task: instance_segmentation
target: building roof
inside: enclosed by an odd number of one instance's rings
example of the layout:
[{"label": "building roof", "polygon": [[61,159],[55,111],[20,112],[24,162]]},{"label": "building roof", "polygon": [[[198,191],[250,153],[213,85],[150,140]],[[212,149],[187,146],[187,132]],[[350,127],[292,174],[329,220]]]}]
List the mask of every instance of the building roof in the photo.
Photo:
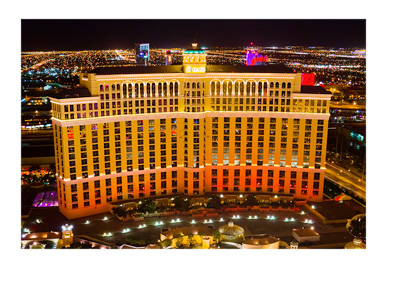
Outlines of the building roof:
[{"label": "building roof", "polygon": [[183,71],[183,66],[181,65],[169,65],[167,66],[145,66],[123,67],[100,67],[96,68],[89,72],[90,73],[94,73],[98,75],[106,75],[129,74],[140,74],[163,73],[182,73]]},{"label": "building roof", "polygon": [[239,236],[244,234],[244,229],[241,227],[237,225],[233,225],[235,224],[231,221],[226,225],[221,226],[219,229],[218,229],[221,234],[229,236]]},{"label": "building roof", "polygon": [[30,240],[37,239],[35,240],[42,239],[60,239],[61,235],[60,232],[55,232],[51,231],[49,232],[38,232],[25,234],[21,239],[22,240]]},{"label": "building roof", "polygon": [[190,47],[185,50],[184,53],[198,53],[205,54],[205,51],[199,47],[197,43],[192,43]]},{"label": "building roof", "polygon": [[353,241],[347,243],[344,248],[347,249],[366,249],[366,245],[362,240],[358,238],[354,238]]},{"label": "building roof", "polygon": [[270,236],[271,237],[256,238],[252,238],[246,239],[243,243],[243,244],[254,245],[267,245],[272,244],[280,241],[278,239],[274,237]]},{"label": "building roof", "polygon": [[239,73],[293,73],[293,70],[281,64],[269,64],[265,65],[257,65],[253,66],[239,65],[207,65],[206,70],[206,72],[210,72]]},{"label": "building roof", "polygon": [[82,87],[80,88],[62,89],[57,93],[52,96],[51,97],[59,99],[73,98],[92,97],[92,96],[88,89]]},{"label": "building roof", "polygon": [[200,234],[211,235],[212,231],[207,227],[203,227],[202,226],[198,227],[183,227],[169,230],[161,233],[163,235],[171,239],[171,238],[175,237],[179,235],[185,235],[183,236],[190,235],[195,235]]},{"label": "building roof", "polygon": [[[170,65],[166,66],[145,66],[123,67],[100,67],[96,68],[88,73],[94,73],[98,75],[127,74],[141,74],[164,73],[184,73],[183,65]],[[227,73],[293,73],[293,70],[283,65],[279,64],[269,64],[265,65],[257,66],[233,65],[206,65],[206,73],[216,73],[220,72]]]},{"label": "building roof", "polygon": [[317,232],[310,228],[303,228],[301,229],[293,229],[293,232],[297,234],[300,237],[306,237],[315,236],[319,236],[319,234]]},{"label": "building roof", "polygon": [[[30,212],[28,217],[25,222],[23,228],[28,228],[30,232],[46,232],[57,231],[55,232],[61,231],[61,226],[69,223],[68,219],[64,215],[60,213],[58,207],[48,207],[44,208],[32,208]],[[43,223],[37,223],[37,219],[43,221]]]},{"label": "building roof", "polygon": [[301,88],[301,93],[318,94],[331,94],[331,92],[327,91],[327,90],[320,86],[310,86],[302,85]]},{"label": "building roof", "polygon": [[186,49],[184,52],[184,54],[205,54],[205,51],[201,49],[197,48],[188,48],[190,49]]}]

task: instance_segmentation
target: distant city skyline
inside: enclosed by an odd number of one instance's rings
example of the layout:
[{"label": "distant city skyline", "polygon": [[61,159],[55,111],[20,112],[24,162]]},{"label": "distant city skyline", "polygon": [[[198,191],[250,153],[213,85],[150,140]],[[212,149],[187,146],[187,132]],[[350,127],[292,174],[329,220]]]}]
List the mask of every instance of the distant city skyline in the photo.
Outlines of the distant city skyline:
[{"label": "distant city skyline", "polygon": [[366,45],[366,19],[348,19],[328,20],[324,19],[276,20],[253,19],[245,20],[234,19],[208,20],[193,20],[189,19],[175,20],[127,20],[123,19],[107,20],[87,20],[81,19],[61,20],[21,19],[21,51],[86,50],[117,49],[134,49],[135,43],[143,42],[150,43],[150,48],[162,48],[187,47],[192,42],[198,42],[200,46],[213,47],[246,46],[253,42],[255,46],[318,46],[338,48],[359,48],[364,49]]}]

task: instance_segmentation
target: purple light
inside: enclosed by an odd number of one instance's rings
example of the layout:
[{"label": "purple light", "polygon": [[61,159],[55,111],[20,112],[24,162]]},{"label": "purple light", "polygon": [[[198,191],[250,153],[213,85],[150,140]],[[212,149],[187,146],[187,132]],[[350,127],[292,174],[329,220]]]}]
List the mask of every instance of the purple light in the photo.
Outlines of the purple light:
[{"label": "purple light", "polygon": [[58,198],[57,193],[51,192],[42,192],[37,194],[33,202],[32,206],[37,207],[47,207],[58,206]]},{"label": "purple light", "polygon": [[257,51],[251,50],[250,52],[248,49],[246,57],[246,65],[249,66],[260,64],[263,62],[267,61],[267,57],[265,56],[264,58],[261,54],[260,56]]}]

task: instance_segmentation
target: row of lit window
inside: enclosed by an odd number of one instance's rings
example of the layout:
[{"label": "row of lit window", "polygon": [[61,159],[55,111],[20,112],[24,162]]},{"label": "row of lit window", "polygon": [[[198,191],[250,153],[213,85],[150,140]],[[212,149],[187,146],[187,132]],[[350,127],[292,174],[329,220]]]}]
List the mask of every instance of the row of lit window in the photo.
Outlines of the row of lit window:
[{"label": "row of lit window", "polygon": [[[220,121],[225,123],[229,123],[232,121],[239,123],[246,121],[247,123],[251,123],[255,121],[253,117],[212,117],[212,121],[213,123],[217,123]],[[257,119],[259,123],[265,123],[265,119],[269,119],[270,123],[277,123],[277,119],[278,119],[279,122],[279,118],[266,118],[261,117]],[[280,120],[282,124],[288,124],[289,119],[287,118],[281,118]],[[305,120],[305,124],[309,125],[312,124],[312,119],[302,119]],[[295,124],[300,124],[301,119],[295,118],[293,120],[294,125]],[[317,123],[319,125],[323,125],[324,121],[325,120],[319,120],[318,118]]]},{"label": "row of lit window", "polygon": [[[248,94],[251,95],[263,94],[267,94],[268,88],[268,82],[259,82],[257,87],[257,82],[247,82],[245,87],[244,82],[237,82],[234,84],[231,82],[226,82],[222,83],[213,81],[211,83],[211,95],[218,95],[222,94],[231,95],[235,94],[236,95]],[[273,88],[277,89],[281,87],[283,89],[291,89],[291,83],[287,83],[283,82],[280,86],[279,82],[274,83],[270,81],[269,88]],[[257,94],[256,92],[257,89]]]},{"label": "row of lit window", "polygon": [[[308,195],[319,196],[320,191],[316,190],[313,190],[312,193],[306,189],[300,191],[301,195]],[[272,187],[268,187],[266,190],[267,193],[275,194],[274,190]],[[238,192],[242,190],[242,188],[237,187],[239,186],[234,186],[233,189],[234,192]],[[212,192],[217,192],[218,190],[218,186],[214,186],[210,188]],[[286,191],[282,188],[278,188],[277,193],[282,194]],[[261,192],[263,191],[262,187],[258,186],[255,189],[256,192]],[[296,189],[290,188],[289,191],[290,194],[296,194]],[[244,190],[246,192],[250,192],[252,191],[252,187],[245,187]],[[227,192],[229,191],[229,188],[224,186],[225,187],[220,188],[222,191]]]},{"label": "row of lit window", "polygon": [[172,82],[168,83],[164,82],[162,83],[146,83],[148,84],[140,83],[130,84],[132,83],[125,84],[124,82],[122,89],[122,93],[124,97],[146,97],[165,96],[169,95],[174,96],[179,96],[179,82]]},{"label": "row of lit window", "polygon": [[158,100],[138,100],[132,101],[134,100],[124,101],[123,102],[119,101],[101,102],[100,105],[101,109],[110,109],[110,105],[112,109],[124,107],[125,108],[130,107],[149,107],[154,106],[152,107],[160,106],[177,105],[178,105],[178,99],[160,99]]},{"label": "row of lit window", "polygon": [[229,106],[222,105],[222,106],[216,105],[218,106],[212,105],[211,107],[211,111],[260,111],[267,112],[265,111],[274,112],[294,112],[315,113],[326,113],[327,109],[325,108],[306,108],[302,108],[278,106],[253,106],[255,105],[249,106],[235,106],[233,107],[229,105]]},{"label": "row of lit window", "polygon": [[[231,180],[228,178],[212,178],[211,183],[212,186],[218,185],[218,181],[222,181],[222,185],[225,186],[233,185],[234,186],[240,186],[242,182],[246,186],[251,186],[252,184],[251,179],[249,178],[239,179],[241,178],[233,178],[235,179]],[[261,178],[256,178],[256,179],[252,181],[258,186],[262,186],[263,184],[263,179]],[[285,187],[285,180],[280,179],[276,181],[278,182],[278,187]],[[301,181],[301,188],[304,189],[308,189],[308,181]],[[296,184],[296,180],[291,180],[289,184],[289,187],[294,188],[296,188],[297,182]],[[313,189],[319,190],[320,184],[317,180],[317,182],[313,182],[313,186],[312,184]],[[267,179],[267,186],[273,186],[274,184],[274,179]]]}]

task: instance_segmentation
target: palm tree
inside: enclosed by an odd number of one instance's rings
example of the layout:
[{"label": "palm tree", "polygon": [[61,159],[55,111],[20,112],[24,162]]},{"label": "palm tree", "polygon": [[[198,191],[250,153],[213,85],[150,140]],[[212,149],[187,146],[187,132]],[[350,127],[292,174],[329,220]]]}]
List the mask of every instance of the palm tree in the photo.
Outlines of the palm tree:
[{"label": "palm tree", "polygon": [[219,243],[221,236],[220,232],[218,231],[220,230],[214,230],[212,233],[213,240],[214,240],[218,243]]}]

